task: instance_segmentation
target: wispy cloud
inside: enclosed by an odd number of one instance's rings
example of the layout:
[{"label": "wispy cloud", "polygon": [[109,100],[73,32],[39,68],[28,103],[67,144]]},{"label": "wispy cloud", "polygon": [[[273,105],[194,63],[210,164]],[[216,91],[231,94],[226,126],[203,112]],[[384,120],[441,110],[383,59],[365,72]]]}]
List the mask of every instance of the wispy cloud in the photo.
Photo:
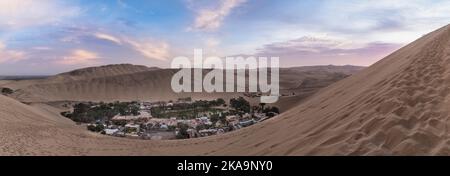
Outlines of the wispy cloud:
[{"label": "wispy cloud", "polygon": [[5,45],[0,41],[0,63],[11,62],[16,62],[20,60],[25,59],[25,53],[21,51],[7,50]]},{"label": "wispy cloud", "polygon": [[291,40],[287,41],[274,43],[265,45],[261,50],[265,52],[277,53],[278,52],[286,52],[286,48],[293,51],[304,52],[319,53],[324,50],[339,49],[345,49],[355,47],[356,44],[349,41],[334,39],[323,37],[304,36],[298,39]]},{"label": "wispy cloud", "polygon": [[[210,8],[207,7],[205,8],[194,6],[191,5],[191,9],[196,11],[197,15],[195,22],[192,28],[196,30],[206,31],[210,31],[218,29],[222,24],[225,18],[230,14],[232,10],[247,1],[245,0],[220,0],[218,5],[216,7]],[[192,1],[188,1],[189,3],[193,3]]]},{"label": "wispy cloud", "polygon": [[88,42],[91,45],[97,44],[101,45],[105,45],[105,42],[99,43],[95,42],[95,40],[100,41],[106,41],[112,44],[117,45],[125,49],[136,52],[141,55],[148,59],[159,60],[167,60],[171,55],[170,50],[170,46],[166,41],[149,38],[137,38],[132,36],[121,34],[111,33],[103,31],[99,31],[94,28],[70,28],[65,30],[64,34],[60,41],[68,43],[76,44],[80,44]]},{"label": "wispy cloud", "polygon": [[[344,1],[333,0],[323,4],[318,14],[316,23],[321,27],[337,33],[358,34],[369,40],[374,40],[374,39],[406,43],[410,42],[420,36],[444,25],[448,24],[450,16],[450,1],[444,0],[399,0],[393,1],[389,0],[363,1],[352,0]],[[346,25],[341,25],[344,20]]]},{"label": "wispy cloud", "polygon": [[121,45],[122,43],[122,41],[118,38],[108,34],[102,33],[95,33],[94,36],[99,39],[105,40]]},{"label": "wispy cloud", "polygon": [[118,5],[122,7],[123,8],[128,8],[128,4],[127,4],[122,0],[117,0]]},{"label": "wispy cloud", "polygon": [[126,0],[117,0],[117,4],[122,8],[124,9],[128,9],[133,11],[137,13],[142,13],[142,11],[128,4],[129,0],[127,3]]},{"label": "wispy cloud", "polygon": [[52,50],[52,48],[51,47],[43,46],[37,46],[32,48],[33,50],[44,51]]},{"label": "wispy cloud", "polygon": [[38,0],[40,1],[32,0],[0,0],[0,27],[7,28],[29,27],[29,26],[49,24],[54,24],[62,21],[63,19],[79,15],[80,11],[79,7],[73,6],[69,6],[60,1],[50,0]]},{"label": "wispy cloud", "polygon": [[[249,24],[246,33],[249,36],[254,36],[261,40],[269,40],[273,42],[278,41],[283,41],[297,38],[301,36],[320,33],[325,33],[334,36],[365,42],[381,41],[389,43],[401,43],[405,44],[413,41],[423,35],[449,23],[450,15],[450,1],[446,0],[377,0],[368,0],[364,1],[358,0],[328,0],[326,1],[310,1],[306,3],[302,1],[286,1],[286,3],[272,3],[273,7],[264,7],[259,14],[246,15],[247,19],[242,19],[241,24]],[[253,8],[257,11],[260,9]]]},{"label": "wispy cloud", "polygon": [[91,65],[98,64],[100,58],[98,54],[94,52],[88,51],[86,50],[78,49],[71,52],[70,55],[63,57],[63,59],[59,60],[56,61],[57,64],[68,65],[79,65],[86,66]]},{"label": "wispy cloud", "polygon": [[[34,63],[44,68],[59,59],[60,67],[48,68],[53,71],[80,67],[67,64],[94,63],[106,64],[121,63],[147,64],[154,66],[167,67],[171,56],[192,54],[192,48],[203,48],[206,55],[228,56],[241,53],[269,56],[280,56],[281,66],[328,64],[345,64],[368,65],[377,61],[400,46],[410,42],[429,32],[449,23],[450,15],[450,0],[360,0],[292,1],[244,0],[172,0],[137,1],[125,0],[95,1],[77,0],[73,1],[53,0],[0,0],[0,41],[4,42],[0,51],[0,74],[9,72],[14,74],[14,70],[37,70],[29,64]],[[78,49],[89,50],[85,52],[74,52]]]},{"label": "wispy cloud", "polygon": [[333,63],[338,64],[371,65],[375,61],[398,49],[402,46],[401,44],[376,42],[364,43],[355,43],[345,40],[315,37],[307,36],[309,37],[302,37],[298,39],[264,45],[262,48],[258,49],[256,55],[269,57],[281,57],[286,66],[290,63],[294,63],[298,65],[317,65]]},{"label": "wispy cloud", "polygon": [[169,59],[170,53],[169,51],[170,47],[166,42],[158,41],[149,41],[143,42],[129,39],[125,39],[126,43],[127,43],[136,51],[140,53],[144,56],[150,59],[162,60],[166,60]]},{"label": "wispy cloud", "polygon": [[120,45],[127,47],[139,53],[145,57],[151,59],[162,60],[166,60],[169,58],[170,54],[170,48],[169,44],[163,41],[151,40],[144,40],[132,39],[131,37],[121,36],[115,36],[110,34],[102,33],[95,33],[93,36],[98,39],[102,40],[106,40],[114,43]]}]

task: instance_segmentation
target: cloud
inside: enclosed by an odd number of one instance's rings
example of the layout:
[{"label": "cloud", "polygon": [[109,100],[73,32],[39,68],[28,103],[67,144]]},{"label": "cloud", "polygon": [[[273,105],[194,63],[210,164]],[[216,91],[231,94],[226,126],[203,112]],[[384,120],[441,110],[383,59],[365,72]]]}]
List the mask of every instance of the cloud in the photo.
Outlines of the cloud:
[{"label": "cloud", "polygon": [[[364,1],[363,2],[354,0],[342,1],[333,0],[324,4],[320,11],[323,12],[318,14],[321,20],[318,24],[329,26],[336,30],[344,32],[382,32],[411,30],[420,31],[434,29],[448,23],[448,19],[450,18],[450,1],[444,0],[435,0],[431,2],[428,0],[398,0],[394,1],[390,0]],[[342,21],[346,21],[346,25],[342,25]]]},{"label": "cloud", "polygon": [[51,47],[43,46],[37,46],[32,48],[33,50],[44,51],[52,50],[52,48]]},{"label": "cloud", "polygon": [[[75,28],[65,28],[63,36],[59,41],[64,42],[79,44],[89,42],[89,44],[99,44],[93,40],[107,41],[113,44],[121,46],[123,48],[129,49],[136,52],[149,59],[164,60],[169,59],[170,55],[170,46],[167,42],[160,40],[144,38],[146,39],[136,39],[135,37],[131,37],[123,35],[114,34],[103,31],[99,31],[95,29],[79,27]],[[99,43],[103,45],[106,43]]]},{"label": "cloud", "polygon": [[138,40],[123,36],[114,36],[109,34],[103,33],[95,33],[93,36],[98,39],[105,40],[112,42],[116,44],[126,46],[132,49],[133,50],[138,52],[147,58],[151,59],[162,60],[167,60],[170,55],[170,51],[169,53],[170,48],[169,44],[163,41],[150,40],[146,41]]},{"label": "cloud", "polygon": [[[134,7],[126,2],[124,1],[126,0],[117,0],[117,3],[121,8],[131,10],[137,13],[141,13],[144,12]],[[128,2],[130,2],[129,0]]]},{"label": "cloud", "polygon": [[339,64],[369,65],[386,56],[402,46],[401,44],[376,42],[362,43],[354,43],[350,41],[344,40],[314,37],[309,36],[287,41],[268,44],[257,50],[256,56],[273,57],[279,57],[283,63],[284,60],[285,65],[295,64],[298,65],[319,65],[332,63]]},{"label": "cloud", "polygon": [[7,50],[5,45],[1,42],[0,43],[0,63],[11,62],[17,62],[17,61],[25,59],[25,53],[20,51],[8,50]]},{"label": "cloud", "polygon": [[[450,1],[446,0],[434,0],[431,2],[428,0],[373,0],[364,1],[358,0],[328,0],[312,3],[296,2],[292,2],[282,5],[279,3],[267,9],[261,9],[262,13],[252,15],[250,20],[242,24],[248,24],[249,31],[253,31],[248,35],[265,35],[263,39],[274,41],[283,41],[314,33],[326,33],[333,36],[337,36],[354,40],[358,40],[362,42],[379,41],[390,43],[409,43],[425,34],[443,26],[449,23],[450,15]],[[271,41],[264,41],[265,44]]]},{"label": "cloud", "polygon": [[297,39],[275,43],[265,45],[261,50],[264,52],[276,53],[280,52],[283,53],[287,51],[288,50],[295,52],[304,52],[319,53],[323,51],[325,49],[341,49],[350,47],[355,44],[348,41],[340,40],[335,40],[326,38],[322,38],[307,36]]},{"label": "cloud", "polygon": [[163,60],[167,60],[170,56],[169,50],[170,48],[169,44],[165,42],[151,41],[141,42],[129,39],[125,39],[126,43],[127,43],[136,51],[140,53],[144,56],[150,59]]},{"label": "cloud", "polygon": [[111,35],[106,34],[102,33],[97,33],[93,35],[95,36],[95,37],[99,39],[105,40],[116,43],[116,44],[120,45],[122,44],[121,40]]},{"label": "cloud", "polygon": [[56,61],[56,63],[64,65],[83,65],[83,66],[87,65],[91,65],[98,64],[100,58],[98,54],[90,51],[79,49],[77,50],[72,51],[70,55],[63,57],[63,59]]},{"label": "cloud", "polygon": [[215,48],[222,42],[217,38],[210,37],[205,40],[205,44],[207,48]]},{"label": "cloud", "polygon": [[123,8],[128,8],[129,7],[127,3],[126,3],[122,0],[117,0],[117,4]]},{"label": "cloud", "polygon": [[60,22],[67,18],[76,16],[80,13],[80,9],[78,7],[72,6],[62,3],[64,1],[48,0],[38,0],[40,1],[32,0],[0,0],[0,27],[7,28],[16,28],[34,26],[39,25],[52,24]]},{"label": "cloud", "polygon": [[[232,10],[245,2],[247,0],[221,0],[219,5],[217,7],[213,8],[207,8],[195,7],[190,9],[198,11],[197,12],[197,16],[195,20],[195,22],[192,28],[197,30],[206,31],[212,31],[218,29],[222,24],[224,19],[230,14]],[[193,2],[191,1],[187,1],[192,4]],[[192,6],[194,5],[189,5]]]}]

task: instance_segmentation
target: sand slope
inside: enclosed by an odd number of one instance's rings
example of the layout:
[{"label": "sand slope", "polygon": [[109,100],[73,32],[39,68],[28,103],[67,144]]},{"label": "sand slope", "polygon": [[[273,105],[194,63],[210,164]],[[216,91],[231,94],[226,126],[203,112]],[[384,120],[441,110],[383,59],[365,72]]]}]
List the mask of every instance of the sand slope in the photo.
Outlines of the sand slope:
[{"label": "sand slope", "polygon": [[[133,141],[111,138],[88,132],[86,130],[76,126],[71,121],[64,118],[53,115],[45,110],[43,111],[20,103],[12,99],[0,95],[0,155],[84,155],[119,154],[136,155],[140,152],[144,152],[149,154],[154,153],[160,153],[149,148],[143,149],[146,145],[137,141]],[[133,143],[140,144],[140,148],[135,146]],[[128,151],[126,152],[116,152],[118,151]]]},{"label": "sand slope", "polygon": [[[266,152],[273,154],[306,155],[397,155],[446,155],[450,154],[448,142],[448,98],[450,81],[448,64],[450,57],[450,27],[447,26],[426,36],[403,48],[367,69],[322,91],[308,101],[286,113],[270,125],[264,124],[255,134],[266,133],[267,137],[274,140],[260,145],[261,150],[254,154],[262,154]],[[295,133],[282,130],[274,130],[278,129],[295,129]],[[284,135],[283,139],[275,137]],[[250,135],[250,140],[256,136]]]},{"label": "sand slope", "polygon": [[[252,127],[230,135],[231,137],[221,140],[225,147],[218,147],[214,149],[213,154],[268,155],[449,155],[450,151],[448,131],[450,80],[450,26],[446,26],[426,36],[403,48],[370,67],[321,91],[307,101],[285,113],[276,119]],[[209,139],[210,146],[219,145]]]},{"label": "sand slope", "polygon": [[0,96],[0,130],[3,135],[0,139],[0,154],[43,154],[100,155],[104,154],[117,155],[232,155],[450,155],[448,130],[450,77],[450,26],[446,26],[428,35],[401,49],[374,65],[321,91],[303,103],[278,117],[242,130],[220,136],[182,141],[134,141],[98,136],[69,125],[64,125],[54,119],[33,115],[35,111],[29,107]]}]

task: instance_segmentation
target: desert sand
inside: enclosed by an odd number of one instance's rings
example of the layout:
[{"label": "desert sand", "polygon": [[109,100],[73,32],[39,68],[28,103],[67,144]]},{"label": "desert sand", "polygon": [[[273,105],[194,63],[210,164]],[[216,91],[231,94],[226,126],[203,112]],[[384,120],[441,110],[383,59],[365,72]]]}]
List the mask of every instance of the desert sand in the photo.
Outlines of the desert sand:
[{"label": "desert sand", "polygon": [[51,109],[44,112],[41,108],[28,106],[6,97],[0,96],[0,155],[450,155],[450,139],[448,135],[448,129],[450,82],[450,26],[446,26],[421,38],[399,50],[368,68],[354,75],[323,89],[300,104],[277,117],[241,130],[218,136],[188,140],[172,141],[143,141],[113,138],[90,133],[59,117],[51,116]]}]

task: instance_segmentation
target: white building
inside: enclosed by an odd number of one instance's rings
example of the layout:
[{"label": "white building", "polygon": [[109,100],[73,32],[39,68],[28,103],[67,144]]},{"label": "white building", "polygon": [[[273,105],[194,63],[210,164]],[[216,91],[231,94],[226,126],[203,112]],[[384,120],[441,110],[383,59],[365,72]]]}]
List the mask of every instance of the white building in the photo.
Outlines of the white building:
[{"label": "white building", "polygon": [[230,116],[226,116],[226,120],[229,121],[234,121],[239,119],[240,118],[235,115],[228,115]]},{"label": "white building", "polygon": [[206,136],[215,135],[217,133],[217,129],[203,129],[205,130],[200,130],[199,132],[202,136]]},{"label": "white building", "polygon": [[118,129],[106,129],[104,130],[106,135],[113,135],[119,131]]},{"label": "white building", "polygon": [[160,126],[160,130],[161,129],[167,130],[168,128],[169,127],[165,124],[163,124]]}]

